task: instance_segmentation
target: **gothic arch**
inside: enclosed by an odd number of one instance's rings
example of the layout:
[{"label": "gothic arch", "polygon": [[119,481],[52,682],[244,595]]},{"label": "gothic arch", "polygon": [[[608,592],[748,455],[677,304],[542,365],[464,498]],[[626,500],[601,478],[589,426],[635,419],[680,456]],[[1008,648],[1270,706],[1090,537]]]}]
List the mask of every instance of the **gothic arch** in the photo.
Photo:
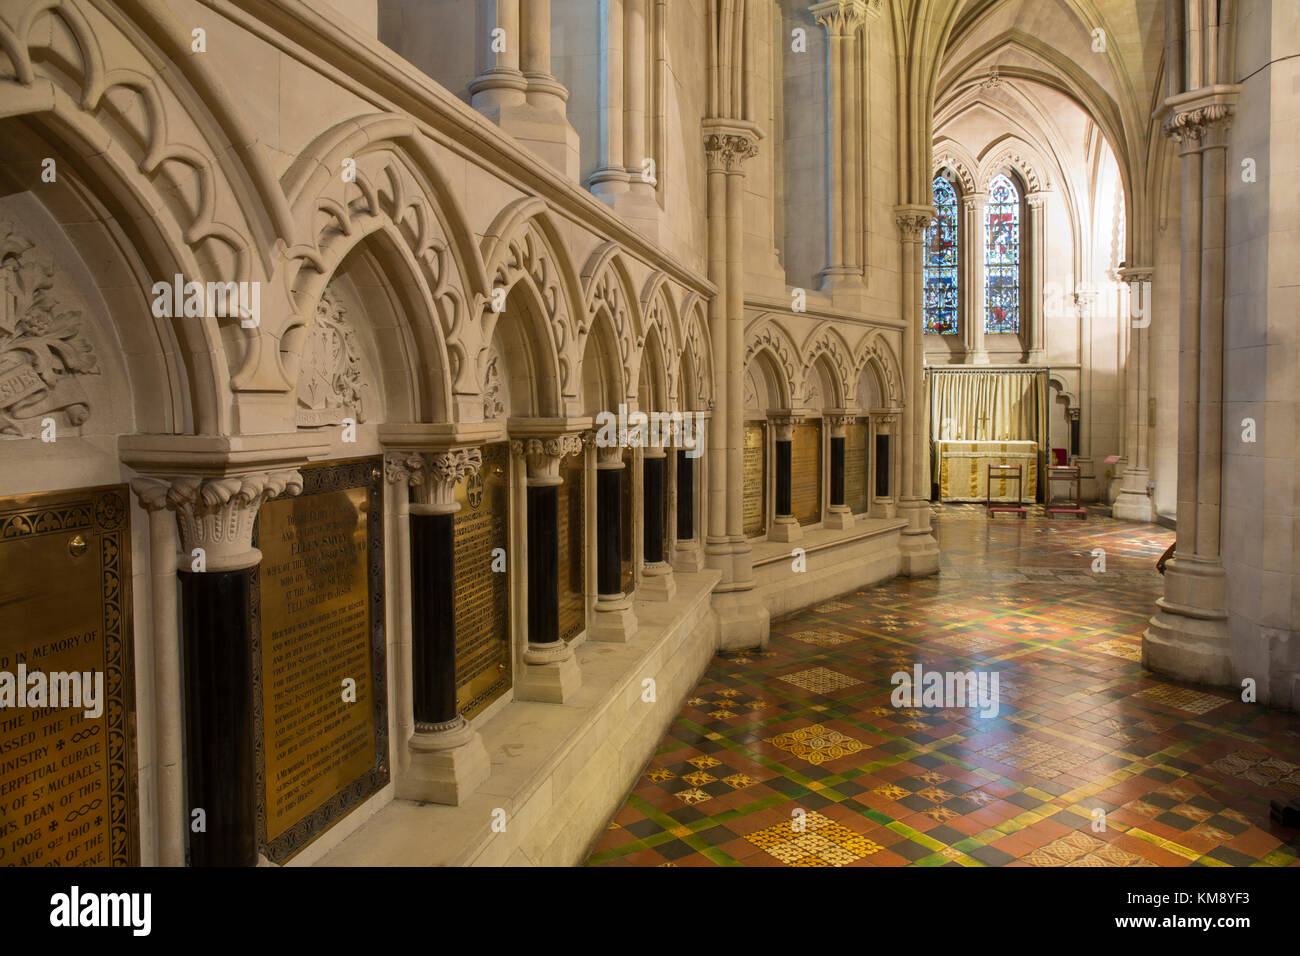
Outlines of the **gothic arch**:
[{"label": "gothic arch", "polygon": [[792,408],[797,399],[802,397],[805,391],[799,351],[785,330],[772,320],[760,318],[752,325],[747,336],[745,363],[747,369],[752,360],[761,353],[773,363],[772,368],[779,372],[776,382],[784,408]]},{"label": "gothic arch", "polygon": [[648,279],[642,291],[640,302],[647,338],[652,329],[657,331],[659,342],[663,351],[665,383],[670,407],[676,403],[678,377],[680,373],[680,357],[683,351],[683,326],[664,272],[656,271]]},{"label": "gothic arch", "polygon": [[584,301],[579,281],[544,200],[526,196],[504,207],[485,234],[480,247],[491,291],[483,316],[479,366],[481,375],[486,373],[492,339],[500,314],[494,310],[492,299],[521,297],[528,315],[526,336],[553,385],[548,385],[540,405],[554,408],[557,416],[579,408],[582,402],[580,369],[581,347],[576,316],[581,315]]},{"label": "gothic arch", "polygon": [[803,372],[805,383],[810,382],[815,363],[824,358],[835,395],[823,397],[834,400],[823,402],[828,407],[846,407],[852,395],[855,369],[850,348],[839,331],[831,323],[827,322],[815,328],[806,341],[803,353]]},{"label": "gothic arch", "polygon": [[868,333],[860,344],[855,355],[855,384],[858,376],[864,373],[875,375],[877,393],[886,399],[890,408],[902,408],[905,404],[901,367],[893,350],[883,334],[877,330]]},{"label": "gothic arch", "polygon": [[[713,360],[709,338],[705,331],[706,325],[704,301],[697,292],[688,292],[683,298],[678,311],[683,323],[683,344],[681,352],[679,375],[686,376],[688,369],[693,379],[685,384],[690,399],[690,410],[711,410],[714,405],[714,381]],[[684,360],[689,355],[689,364]]]},{"label": "gothic arch", "polygon": [[292,281],[294,312],[287,329],[301,327],[336,268],[360,246],[380,244],[386,251],[385,264],[394,292],[403,298],[408,317],[405,366],[417,384],[416,414],[424,421],[459,419],[473,412],[481,398],[480,355],[485,346],[480,318],[488,293],[487,275],[461,209],[410,119],[379,114],[341,122],[317,138],[285,173],[284,183],[299,231],[306,239],[288,251],[298,266]]},{"label": "gothic arch", "polygon": [[578,327],[579,342],[584,340],[595,317],[602,312],[609,320],[617,342],[626,399],[630,404],[636,400],[641,351],[645,340],[640,301],[618,245],[612,241],[605,241],[594,249],[581,273],[584,296],[583,318]]},{"label": "gothic arch", "polygon": [[931,180],[945,169],[951,171],[956,178],[959,197],[969,195],[977,191],[978,162],[962,145],[945,137],[935,143],[932,162]]},{"label": "gothic arch", "polygon": [[1016,171],[1026,193],[1040,192],[1052,189],[1052,180],[1049,173],[1050,167],[1036,150],[1018,136],[1006,135],[997,139],[986,148],[981,159],[977,175],[978,190],[987,193],[991,179],[1000,172]]}]

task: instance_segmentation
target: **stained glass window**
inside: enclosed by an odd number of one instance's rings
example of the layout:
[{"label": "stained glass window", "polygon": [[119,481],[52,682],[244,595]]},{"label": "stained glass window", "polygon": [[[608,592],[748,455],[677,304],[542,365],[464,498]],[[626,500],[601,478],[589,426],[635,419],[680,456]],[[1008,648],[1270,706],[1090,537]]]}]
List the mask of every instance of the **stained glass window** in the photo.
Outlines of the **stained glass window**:
[{"label": "stained glass window", "polygon": [[1018,333],[1020,329],[1020,197],[1016,187],[1008,176],[1000,174],[991,179],[986,216],[985,243],[986,297],[985,334]]},{"label": "stained glass window", "polygon": [[953,334],[958,332],[958,232],[957,197],[951,183],[941,173],[932,182],[933,203],[937,215],[926,229],[923,275],[924,332]]}]

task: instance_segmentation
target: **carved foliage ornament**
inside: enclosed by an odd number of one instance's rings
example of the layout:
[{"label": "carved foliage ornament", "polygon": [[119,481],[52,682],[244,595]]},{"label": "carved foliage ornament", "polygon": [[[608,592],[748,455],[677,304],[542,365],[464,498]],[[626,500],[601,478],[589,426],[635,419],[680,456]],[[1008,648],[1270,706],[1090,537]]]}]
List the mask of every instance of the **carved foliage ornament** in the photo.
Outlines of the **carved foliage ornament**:
[{"label": "carved foliage ornament", "polygon": [[757,142],[749,135],[741,133],[710,133],[705,136],[705,147],[710,169],[724,169],[729,172],[739,170],[746,159],[756,156],[758,152]]},{"label": "carved foliage ornament", "polygon": [[304,345],[298,387],[297,425],[302,426],[338,425],[345,417],[353,417],[359,423],[365,421],[365,394],[369,388],[362,370],[361,351],[352,327],[345,319],[346,311],[327,287],[320,299]]},{"label": "carved foliage ornament", "polygon": [[51,258],[36,253],[32,241],[15,234],[13,224],[0,219],[0,436],[33,437],[41,431],[43,418],[60,411],[66,425],[79,426],[90,416],[89,401],[76,378],[83,375],[100,373],[91,343],[83,333],[80,310],[61,311],[54,289],[56,274]]},{"label": "carved foliage ornament", "polygon": [[1194,146],[1199,144],[1212,134],[1223,135],[1230,126],[1233,110],[1230,105],[1222,103],[1214,103],[1174,113],[1165,123],[1163,131],[1178,143]]}]

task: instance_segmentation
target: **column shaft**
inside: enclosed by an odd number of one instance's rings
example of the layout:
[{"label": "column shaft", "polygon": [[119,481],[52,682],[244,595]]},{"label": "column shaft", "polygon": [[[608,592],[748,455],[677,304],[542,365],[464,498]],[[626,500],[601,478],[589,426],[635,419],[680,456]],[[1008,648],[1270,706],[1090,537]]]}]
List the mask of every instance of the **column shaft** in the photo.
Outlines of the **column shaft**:
[{"label": "column shaft", "polygon": [[677,528],[676,535],[678,541],[686,541],[694,539],[694,481],[695,475],[694,460],[685,451],[679,450],[677,454],[677,468],[676,473],[677,489],[677,505],[676,514]]},{"label": "column shaft", "polygon": [[454,513],[438,514],[412,514],[410,518],[410,552],[412,591],[412,671],[413,709],[416,726],[448,723],[457,717],[454,600]]},{"label": "column shaft", "polygon": [[596,473],[597,495],[597,525],[598,529],[597,546],[597,585],[599,594],[612,596],[622,593],[621,576],[621,562],[622,468],[616,469],[598,469]]},{"label": "column shaft", "polygon": [[188,834],[191,866],[253,866],[257,864],[252,707],[252,648],[250,618],[251,580],[255,567],[235,570],[179,573],[184,641],[184,668],[186,712],[187,811],[191,821],[195,810],[202,809],[207,829]]},{"label": "column shaft", "polygon": [[792,441],[777,440],[774,444],[775,450],[775,461],[774,510],[777,515],[788,516],[792,514]]},{"label": "column shaft", "polygon": [[553,644],[559,642],[558,619],[558,487],[554,485],[530,485],[527,490],[528,564],[528,639],[531,644]]},{"label": "column shaft", "polygon": [[1180,305],[1179,416],[1177,490],[1177,507],[1176,552],[1188,558],[1197,553],[1197,537],[1200,524],[1197,518],[1199,448],[1200,354],[1200,303],[1202,255],[1201,251],[1202,153],[1190,149],[1182,155],[1181,179],[1182,183],[1181,216],[1182,241],[1180,267]]},{"label": "column shaft", "polygon": [[643,462],[644,499],[643,518],[643,548],[644,560],[648,563],[664,562],[664,538],[663,534],[664,518],[665,467],[667,459],[663,457],[645,457]]},{"label": "column shaft", "polygon": [[830,461],[830,473],[829,477],[830,491],[830,506],[844,505],[845,491],[845,447],[846,439],[842,437],[833,437],[829,439]]}]

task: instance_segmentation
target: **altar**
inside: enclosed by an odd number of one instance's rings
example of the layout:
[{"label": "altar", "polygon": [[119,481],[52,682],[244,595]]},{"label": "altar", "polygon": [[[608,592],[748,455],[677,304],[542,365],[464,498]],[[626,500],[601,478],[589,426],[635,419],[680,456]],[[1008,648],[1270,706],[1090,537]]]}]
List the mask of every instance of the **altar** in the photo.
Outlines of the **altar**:
[{"label": "altar", "polygon": [[1023,487],[1021,500],[1032,504],[1037,494],[1038,443],[1033,441],[970,441],[942,440],[937,442],[939,499],[944,502],[985,501],[987,494],[993,501],[1015,501],[1015,482],[995,478],[989,496],[988,465],[1018,465],[1022,467]]}]

